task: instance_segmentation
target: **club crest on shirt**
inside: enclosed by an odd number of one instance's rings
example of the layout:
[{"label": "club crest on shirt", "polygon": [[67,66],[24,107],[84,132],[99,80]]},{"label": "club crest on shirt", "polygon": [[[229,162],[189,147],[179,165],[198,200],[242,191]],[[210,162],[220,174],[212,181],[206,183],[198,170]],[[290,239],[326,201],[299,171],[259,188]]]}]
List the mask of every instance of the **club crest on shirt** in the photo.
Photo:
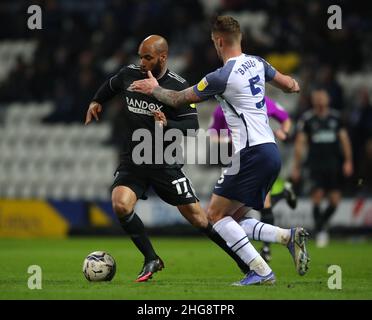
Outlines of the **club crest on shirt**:
[{"label": "club crest on shirt", "polygon": [[206,90],[205,89],[208,85],[208,83],[205,77],[197,84],[197,89],[200,91]]}]

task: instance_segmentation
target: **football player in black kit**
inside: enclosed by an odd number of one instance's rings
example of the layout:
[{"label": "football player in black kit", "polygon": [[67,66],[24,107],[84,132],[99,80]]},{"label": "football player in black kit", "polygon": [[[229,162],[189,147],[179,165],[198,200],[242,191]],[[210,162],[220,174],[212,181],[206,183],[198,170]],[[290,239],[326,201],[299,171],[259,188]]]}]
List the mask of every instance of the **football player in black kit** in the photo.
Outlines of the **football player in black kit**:
[{"label": "football player in black kit", "polygon": [[[180,212],[194,227],[198,228],[223,249],[236,261],[241,270],[245,273],[249,270],[248,266],[227,246],[225,241],[216,233],[208,222],[206,214],[201,207],[190,182],[181,169],[182,164],[178,163],[171,164],[154,162],[139,164],[133,159],[134,149],[139,145],[140,141],[133,141],[133,134],[138,129],[147,129],[153,138],[155,134],[155,126],[161,123],[165,132],[172,128],[181,130],[184,135],[188,129],[198,129],[198,121],[196,109],[188,104],[179,109],[171,108],[152,97],[127,90],[131,83],[136,80],[147,78],[147,71],[151,71],[163,87],[180,91],[188,87],[188,83],[183,78],[167,69],[168,44],[162,36],[152,35],[142,41],[138,51],[140,66],[130,65],[123,68],[115,75],[106,81],[96,93],[87,111],[85,124],[90,123],[94,117],[98,121],[98,115],[102,110],[102,105],[117,95],[122,96],[123,106],[122,110],[124,121],[122,151],[120,155],[120,164],[116,171],[112,189],[112,201],[113,209],[119,220],[122,227],[144,256],[144,265],[136,280],[138,282],[148,281],[154,273],[161,270],[165,265],[155,251],[145,231],[144,225],[139,217],[133,210],[137,200],[143,198],[150,185],[160,198],[169,204],[177,207]],[[148,147],[152,149],[153,161],[155,157],[155,141]],[[162,156],[166,148],[171,142],[163,141]]]},{"label": "football player in black kit", "polygon": [[[292,176],[293,181],[298,181],[300,177],[304,147],[308,144],[308,154],[306,164],[309,168],[310,178],[312,184],[311,197],[313,205],[313,214],[315,225],[315,229],[316,243],[318,247],[324,247],[328,242],[327,224],[330,219],[336,210],[341,198],[341,192],[342,176],[348,177],[352,175],[353,171],[352,152],[351,144],[346,129],[342,126],[338,112],[329,108],[329,95],[323,88],[317,88],[312,91],[311,100],[314,108],[304,114],[298,125],[299,132],[298,132],[295,143],[295,158]],[[328,198],[328,207],[323,211],[321,211],[320,204],[326,195]]]}]

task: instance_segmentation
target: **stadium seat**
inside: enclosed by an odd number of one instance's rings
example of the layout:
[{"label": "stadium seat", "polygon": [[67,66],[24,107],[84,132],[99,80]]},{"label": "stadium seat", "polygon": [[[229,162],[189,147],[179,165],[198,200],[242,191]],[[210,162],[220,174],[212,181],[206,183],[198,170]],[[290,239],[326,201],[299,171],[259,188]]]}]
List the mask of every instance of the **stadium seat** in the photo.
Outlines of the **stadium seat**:
[{"label": "stadium seat", "polygon": [[66,199],[82,199],[107,198],[107,190],[112,182],[112,178],[116,163],[116,150],[102,144],[110,135],[110,126],[106,124],[87,126],[76,124],[67,125],[63,124],[48,125],[41,122],[42,118],[53,110],[54,106],[50,101],[43,103],[29,103],[25,104],[17,103],[9,104],[5,110],[5,125],[0,130],[1,137],[0,144],[0,164],[3,170],[0,176],[0,195],[6,197],[16,197],[27,198],[32,197]]}]

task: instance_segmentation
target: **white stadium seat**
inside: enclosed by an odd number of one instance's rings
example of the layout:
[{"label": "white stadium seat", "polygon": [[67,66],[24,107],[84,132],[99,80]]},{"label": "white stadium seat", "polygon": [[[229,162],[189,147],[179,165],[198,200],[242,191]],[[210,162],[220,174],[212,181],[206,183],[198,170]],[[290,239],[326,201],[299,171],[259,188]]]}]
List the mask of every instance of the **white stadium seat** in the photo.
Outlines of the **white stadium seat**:
[{"label": "white stadium seat", "polygon": [[[50,125],[41,123],[41,119],[55,108],[52,102],[39,103],[14,103],[7,105],[4,118],[6,124],[0,128],[0,196],[15,198],[28,198],[32,197],[62,199],[92,199],[96,198],[107,199],[108,195],[107,191],[112,181],[113,174],[116,164],[116,150],[111,147],[103,146],[102,142],[108,139],[111,131],[109,124],[103,124],[92,126],[86,126],[78,124],[67,125],[61,124]],[[0,51],[5,49],[0,46]]]}]

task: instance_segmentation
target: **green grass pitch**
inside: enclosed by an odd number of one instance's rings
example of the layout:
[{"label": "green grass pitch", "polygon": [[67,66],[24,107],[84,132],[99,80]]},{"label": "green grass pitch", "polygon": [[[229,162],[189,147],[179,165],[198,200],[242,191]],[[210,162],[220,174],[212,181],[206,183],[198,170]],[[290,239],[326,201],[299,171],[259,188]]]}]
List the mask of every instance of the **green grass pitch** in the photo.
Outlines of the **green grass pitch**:
[{"label": "green grass pitch", "polygon": [[[311,263],[309,273],[302,277],[296,274],[292,260],[286,248],[279,245],[273,245],[273,260],[271,265],[277,277],[277,283],[272,286],[234,287],[231,283],[241,279],[242,275],[231,259],[213,243],[203,238],[153,238],[153,244],[165,263],[165,269],[155,275],[153,279],[146,283],[135,283],[134,280],[142,265],[142,257],[128,238],[71,238],[64,240],[54,240],[46,239],[24,240],[0,239],[0,299],[127,299],[144,300],[159,299],[163,300],[184,299],[188,300],[199,299],[335,299],[372,299],[372,242],[333,241],[329,247],[319,250],[310,241],[309,248]],[[86,254],[97,250],[104,250],[113,255],[117,263],[117,274],[111,282],[89,283],[82,274],[82,264]],[[30,265],[39,265],[42,269],[42,290],[29,290],[27,284],[30,274],[26,273]],[[327,271],[329,265],[339,265],[342,270],[342,290],[330,290],[327,285],[330,275]]]}]

